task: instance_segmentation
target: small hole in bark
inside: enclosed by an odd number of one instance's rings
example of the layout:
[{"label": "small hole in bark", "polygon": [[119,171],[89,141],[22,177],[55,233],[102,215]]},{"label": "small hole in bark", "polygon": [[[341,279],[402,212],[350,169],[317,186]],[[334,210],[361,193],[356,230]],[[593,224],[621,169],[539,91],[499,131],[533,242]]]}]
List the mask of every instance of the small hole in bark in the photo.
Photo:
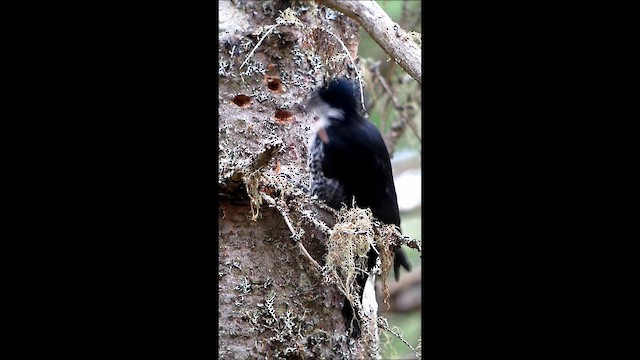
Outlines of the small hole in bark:
[{"label": "small hole in bark", "polygon": [[280,80],[275,78],[272,78],[268,80],[268,88],[273,91],[278,91],[281,87],[281,82]]},{"label": "small hole in bark", "polygon": [[235,96],[232,101],[234,104],[240,107],[244,108],[249,106],[251,102],[251,97],[241,94],[236,96]]},{"label": "small hole in bark", "polygon": [[285,92],[285,88],[280,78],[271,76],[265,76],[265,81],[269,90],[276,93],[281,94]]},{"label": "small hole in bark", "polygon": [[286,110],[280,109],[275,112],[275,122],[278,124],[287,124],[292,122],[294,118],[294,116],[293,112]]}]

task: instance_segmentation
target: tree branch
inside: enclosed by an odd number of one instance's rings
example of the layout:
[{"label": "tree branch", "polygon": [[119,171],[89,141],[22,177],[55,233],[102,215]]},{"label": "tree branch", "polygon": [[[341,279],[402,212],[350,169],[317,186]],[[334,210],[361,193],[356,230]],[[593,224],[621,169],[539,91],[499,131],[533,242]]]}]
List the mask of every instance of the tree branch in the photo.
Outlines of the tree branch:
[{"label": "tree branch", "polygon": [[422,84],[421,63],[421,49],[400,26],[391,19],[378,4],[373,1],[349,1],[327,0],[317,0],[318,2],[343,13],[358,22],[381,47],[390,56],[409,74],[419,83]]},{"label": "tree branch", "polygon": [[420,143],[421,143],[421,137],[419,135],[412,117],[408,113],[403,105],[402,107],[384,78],[380,73],[379,68],[379,61],[369,67],[374,76],[374,79],[379,82],[387,94],[398,114],[397,120],[393,122],[390,131],[385,137],[385,139],[389,153],[392,154],[395,148],[395,146],[400,137],[404,134],[406,127],[409,126]]}]

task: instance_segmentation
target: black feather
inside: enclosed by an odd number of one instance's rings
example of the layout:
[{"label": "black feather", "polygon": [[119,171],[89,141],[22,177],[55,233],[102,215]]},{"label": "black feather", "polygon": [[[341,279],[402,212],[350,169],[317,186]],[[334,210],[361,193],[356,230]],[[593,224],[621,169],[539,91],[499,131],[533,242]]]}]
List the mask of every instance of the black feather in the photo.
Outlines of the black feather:
[{"label": "black feather", "polygon": [[[390,159],[384,140],[375,125],[357,113],[357,91],[354,84],[345,79],[341,78],[333,81],[316,92],[309,101],[310,107],[315,108],[321,118],[325,118],[325,125],[322,131],[326,133],[325,142],[318,135],[311,141],[309,164],[311,175],[311,194],[316,195],[330,206],[337,209],[344,205],[351,207],[353,198],[358,207],[371,209],[373,216],[384,223],[400,226],[400,218]],[[394,271],[396,282],[399,278],[401,266],[410,272],[410,266],[402,250],[398,246],[395,250]],[[349,303],[345,301],[343,312],[348,323],[353,319],[353,312]],[[372,248],[368,254],[368,271],[376,264],[377,254]],[[356,281],[360,288],[360,299],[367,279],[367,274],[358,274]],[[351,333],[357,337],[360,332],[355,321],[355,326]]]}]

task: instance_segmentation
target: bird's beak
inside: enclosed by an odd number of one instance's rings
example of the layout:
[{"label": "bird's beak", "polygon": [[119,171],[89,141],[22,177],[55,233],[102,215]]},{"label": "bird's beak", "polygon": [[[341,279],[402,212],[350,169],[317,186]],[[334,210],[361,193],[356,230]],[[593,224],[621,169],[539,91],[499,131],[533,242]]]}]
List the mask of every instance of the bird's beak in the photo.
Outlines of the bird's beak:
[{"label": "bird's beak", "polygon": [[[318,95],[315,93],[308,98],[304,101],[296,106],[295,110],[300,113],[305,113],[307,114],[312,113],[322,105],[322,101]],[[321,140],[325,144],[329,142],[328,136],[324,127],[326,125],[319,121],[315,124],[317,134]]]},{"label": "bird's beak", "polygon": [[318,137],[320,138],[323,143],[328,144],[329,142],[329,138],[327,133],[324,127],[320,127],[317,132]]}]

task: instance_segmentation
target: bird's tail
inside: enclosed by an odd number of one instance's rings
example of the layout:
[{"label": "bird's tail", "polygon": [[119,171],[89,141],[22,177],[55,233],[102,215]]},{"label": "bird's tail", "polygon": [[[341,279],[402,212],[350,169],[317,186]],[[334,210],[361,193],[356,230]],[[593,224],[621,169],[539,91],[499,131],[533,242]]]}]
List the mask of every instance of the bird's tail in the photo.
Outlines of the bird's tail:
[{"label": "bird's tail", "polygon": [[[347,329],[350,329],[350,336],[354,338],[359,338],[361,334],[360,326],[359,323],[361,320],[357,313],[354,314],[353,304],[345,297],[342,312],[345,319]],[[356,277],[356,282],[358,286],[358,294],[360,299],[360,303],[362,303],[364,288],[369,275],[364,272],[359,272]],[[378,256],[376,252],[372,247],[367,254],[368,259],[367,270],[371,271],[375,264]]]},{"label": "bird's tail", "polygon": [[[359,323],[359,316],[353,312],[353,306],[346,297],[345,298],[342,311],[346,324],[347,329],[351,329],[350,333],[352,337],[359,338],[361,334]],[[404,253],[400,247],[395,250],[394,263],[394,272],[396,281],[399,281],[400,267],[402,267],[408,271],[410,271],[411,267]],[[356,282],[359,288],[359,293],[360,299],[362,299],[364,287],[368,276],[366,273],[359,273],[356,277]],[[377,255],[373,249],[371,249],[368,254],[368,270],[371,270],[376,261]]]},{"label": "bird's tail", "polygon": [[399,247],[395,250],[394,263],[394,273],[396,281],[399,281],[400,271],[400,266],[401,266],[408,271],[411,271],[411,267],[404,253],[400,247]]}]

